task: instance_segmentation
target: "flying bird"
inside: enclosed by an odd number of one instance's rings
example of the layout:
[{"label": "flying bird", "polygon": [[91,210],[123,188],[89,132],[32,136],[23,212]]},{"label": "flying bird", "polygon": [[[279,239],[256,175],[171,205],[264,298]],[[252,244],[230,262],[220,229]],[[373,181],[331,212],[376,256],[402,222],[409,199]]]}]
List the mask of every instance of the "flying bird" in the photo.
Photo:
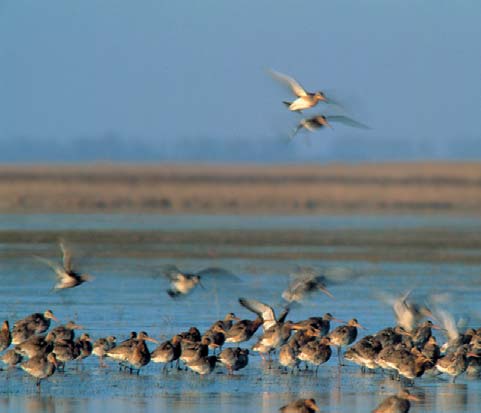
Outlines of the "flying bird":
[{"label": "flying bird", "polygon": [[288,287],[282,294],[282,298],[290,303],[303,301],[307,296],[320,291],[332,298],[334,297],[327,288],[327,285],[332,285],[350,281],[359,275],[347,268],[343,267],[334,267],[322,269],[305,266],[299,266],[291,275],[291,281]]},{"label": "flying bird", "polygon": [[226,283],[237,282],[239,281],[238,277],[227,270],[217,267],[209,267],[193,273],[182,272],[176,265],[166,265],[162,267],[162,274],[170,280],[170,287],[167,291],[168,295],[173,298],[188,294],[198,285],[203,288],[206,288],[201,280],[214,280],[220,283]]},{"label": "flying bird", "polygon": [[357,128],[362,129],[371,129],[366,125],[346,116],[342,115],[317,115],[312,117],[301,119],[291,135],[292,139],[300,130],[305,129],[311,132],[313,132],[319,129],[327,127],[332,128],[330,122],[335,122],[341,123],[348,126]]},{"label": "flying bird", "polygon": [[72,262],[72,256],[71,252],[62,240],[58,243],[62,252],[62,266],[52,261],[42,257],[35,257],[49,266],[55,271],[57,278],[57,282],[54,287],[55,290],[59,290],[64,289],[77,287],[87,281],[90,281],[94,278],[90,275],[85,273],[81,273],[73,269]]},{"label": "flying bird", "polygon": [[322,101],[327,103],[328,100],[323,92],[319,91],[313,92],[309,92],[304,89],[296,80],[286,75],[280,73],[273,70],[269,70],[269,72],[273,78],[286,85],[290,88],[292,92],[297,98],[293,102],[285,101],[283,102],[288,108],[291,111],[300,111],[314,107],[318,102]]}]

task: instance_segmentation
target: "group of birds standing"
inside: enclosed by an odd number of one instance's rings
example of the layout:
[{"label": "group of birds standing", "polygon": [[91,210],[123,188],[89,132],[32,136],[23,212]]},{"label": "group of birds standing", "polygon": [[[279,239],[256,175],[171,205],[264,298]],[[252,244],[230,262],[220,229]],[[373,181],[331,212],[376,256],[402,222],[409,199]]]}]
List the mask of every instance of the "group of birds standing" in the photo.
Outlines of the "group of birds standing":
[{"label": "group of birds standing", "polygon": [[[150,362],[163,364],[164,372],[174,365],[180,370],[181,366],[203,376],[212,372],[221,363],[230,375],[248,366],[250,352],[259,353],[264,363],[271,367],[273,355],[278,355],[278,366],[286,372],[299,371],[302,363],[315,369],[316,376],[319,368],[331,358],[333,346],[337,349],[338,363],[341,370],[345,359],[361,366],[362,371],[382,369],[401,381],[403,387],[411,385],[415,379],[425,374],[449,374],[455,380],[462,372],[478,378],[481,374],[481,329],[468,329],[461,333],[449,312],[439,308],[431,309],[410,299],[410,291],[402,296],[385,299],[392,307],[396,320],[395,324],[358,340],[358,329],[365,329],[354,317],[346,323],[329,313],[297,321],[287,319],[296,303],[302,302],[309,295],[321,292],[332,298],[327,286],[353,280],[357,275],[343,267],[319,270],[311,267],[299,267],[282,296],[285,303],[277,317],[272,306],[251,298],[239,298],[239,304],[256,315],[255,319],[240,319],[232,312],[212,324],[203,334],[195,326],[161,343],[144,332],[132,332],[128,338],[118,344],[115,336],[101,337],[94,341],[85,331],[76,340],[75,330],[85,330],[82,326],[72,321],[49,330],[51,321],[59,322],[51,310],[32,314],[15,322],[10,332],[9,322],[5,320],[0,331],[0,352],[6,351],[0,359],[10,368],[19,365],[23,370],[37,379],[37,385],[56,371],[64,371],[66,363],[74,361],[80,362],[92,354],[98,356],[100,367],[106,367],[105,359],[116,361],[121,369],[137,373]],[[167,294],[174,299],[187,295],[201,285],[203,274],[214,271],[210,268],[197,273],[184,273],[171,264],[163,269],[171,284]],[[56,289],[74,288],[93,277],[72,270],[72,254],[63,241],[59,243],[62,253],[62,265],[40,258],[55,270],[57,277]],[[390,413],[407,412],[414,397],[404,388],[400,393],[389,397],[374,411]],[[317,412],[317,405],[313,399],[301,399],[279,409],[283,412]],[[252,338],[260,328],[262,332],[250,349],[238,347]],[[442,331],[448,340],[440,347],[432,329]],[[157,347],[151,352],[146,342],[157,343]],[[331,321],[342,324],[331,330]],[[430,319],[437,319],[441,325],[434,324]],[[234,346],[224,348],[228,343]]]}]

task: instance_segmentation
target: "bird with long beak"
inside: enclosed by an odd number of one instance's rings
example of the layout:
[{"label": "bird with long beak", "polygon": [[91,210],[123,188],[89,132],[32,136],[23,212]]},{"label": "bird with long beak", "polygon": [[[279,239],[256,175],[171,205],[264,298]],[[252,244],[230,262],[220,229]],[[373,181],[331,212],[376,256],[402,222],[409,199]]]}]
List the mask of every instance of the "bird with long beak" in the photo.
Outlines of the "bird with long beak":
[{"label": "bird with long beak", "polygon": [[72,256],[71,252],[66,245],[64,241],[60,240],[59,244],[62,254],[62,266],[52,261],[42,257],[35,257],[39,260],[51,267],[54,271],[57,277],[57,282],[54,287],[54,290],[59,290],[77,287],[87,281],[93,280],[92,276],[88,274],[79,272],[73,269],[72,262]]},{"label": "bird with long beak", "polygon": [[59,339],[74,340],[75,336],[75,334],[74,330],[80,330],[84,329],[84,327],[78,324],[77,325],[74,321],[70,321],[64,325],[61,325],[54,328],[51,331],[55,336],[56,339]]},{"label": "bird with long beak", "polygon": [[334,329],[329,335],[330,340],[330,344],[337,347],[337,350],[339,365],[342,365],[342,358],[341,349],[343,346],[347,346],[354,342],[357,337],[357,328],[365,329],[362,325],[358,323],[357,319],[353,318],[345,325],[340,326]]},{"label": "bird with long beak", "polygon": [[147,341],[159,344],[158,340],[149,337],[147,333],[143,331],[138,333],[137,337],[133,346],[127,354],[125,362],[129,368],[131,373],[136,370],[138,376],[140,372],[140,369],[149,363],[151,359],[151,356],[148,348],[145,342]]},{"label": "bird with long beak", "polygon": [[373,413],[407,413],[410,408],[410,400],[415,401],[420,401],[420,399],[414,395],[410,394],[408,390],[401,390],[397,395],[393,395],[386,398],[381,403],[377,408],[373,410]]},{"label": "bird with long beak", "polygon": [[300,130],[305,129],[308,131],[313,132],[319,129],[323,128],[328,127],[332,129],[330,122],[338,122],[348,126],[360,129],[371,129],[366,125],[346,116],[342,115],[317,115],[307,118],[301,119],[296,127],[291,134],[292,139]]},{"label": "bird with long beak", "polygon": [[16,322],[13,327],[12,332],[12,344],[19,344],[36,334],[41,334],[47,330],[50,326],[50,323],[52,319],[57,322],[59,321],[54,315],[51,310],[47,310],[43,313],[35,313],[30,315],[23,319]]},{"label": "bird with long beak", "polygon": [[325,95],[322,91],[310,92],[307,91],[293,78],[275,71],[273,70],[269,70],[270,75],[275,79],[286,85],[290,88],[292,92],[297,98],[291,102],[287,101],[283,101],[290,111],[300,111],[305,110],[311,108],[315,106],[320,102],[329,102]]},{"label": "bird with long beak", "polygon": [[281,407],[279,410],[282,413],[312,413],[320,411],[320,410],[316,403],[314,399],[299,399],[286,405]]},{"label": "bird with long beak", "polygon": [[54,374],[57,366],[57,362],[56,357],[54,353],[50,353],[47,355],[42,355],[34,357],[28,360],[20,365],[23,370],[29,374],[37,379],[36,385],[40,390],[40,384],[42,380]]}]

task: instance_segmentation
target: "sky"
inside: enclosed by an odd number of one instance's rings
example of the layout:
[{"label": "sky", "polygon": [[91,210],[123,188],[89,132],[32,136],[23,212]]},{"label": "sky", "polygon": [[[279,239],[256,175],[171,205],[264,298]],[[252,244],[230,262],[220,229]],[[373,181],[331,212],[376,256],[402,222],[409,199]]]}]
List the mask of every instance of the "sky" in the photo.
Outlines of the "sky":
[{"label": "sky", "polygon": [[[481,45],[480,0],[375,0],[299,1],[281,0],[248,2],[216,1],[110,0],[52,1],[0,0],[0,161],[21,160],[73,160],[116,159],[116,150],[136,159],[154,160],[169,152],[175,160],[227,158],[246,150],[245,157],[259,161],[276,159],[276,150],[289,161],[350,159],[359,160],[481,158]],[[308,90],[322,90],[343,104],[343,109],[321,105],[303,115],[345,114],[370,126],[368,131],[335,124],[334,129],[296,136],[295,141],[286,144],[287,136],[303,116],[287,111],[280,101],[291,98],[290,92],[267,74],[269,67],[294,77]]]}]

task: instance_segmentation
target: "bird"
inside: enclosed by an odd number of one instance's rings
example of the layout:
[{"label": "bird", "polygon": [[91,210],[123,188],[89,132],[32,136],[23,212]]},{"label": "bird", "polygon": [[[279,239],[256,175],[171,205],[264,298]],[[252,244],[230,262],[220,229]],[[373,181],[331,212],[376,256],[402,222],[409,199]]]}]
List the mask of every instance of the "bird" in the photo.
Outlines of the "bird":
[{"label": "bird", "polygon": [[105,355],[120,362],[120,365],[129,368],[131,374],[135,370],[137,370],[137,376],[140,372],[140,369],[149,363],[151,358],[150,353],[146,345],[145,341],[150,341],[155,343],[159,343],[155,339],[151,338],[146,332],[141,331],[133,337],[132,332],[130,338],[121,343],[117,346],[107,351]]},{"label": "bird", "polygon": [[41,334],[47,330],[50,326],[50,323],[52,319],[58,322],[59,320],[56,318],[51,310],[47,310],[43,313],[35,313],[28,316],[21,320],[17,321],[14,325],[12,329],[12,344],[19,344],[28,339],[32,336],[36,334]]},{"label": "bird", "polygon": [[62,254],[62,266],[48,259],[39,256],[35,257],[49,266],[54,270],[57,277],[57,282],[54,286],[54,290],[62,290],[76,287],[84,283],[84,282],[93,280],[92,276],[86,273],[81,273],[73,269],[72,264],[72,255],[70,251],[63,240],[60,240],[59,244]]},{"label": "bird", "polygon": [[262,320],[263,329],[265,331],[279,323],[283,323],[289,311],[288,307],[284,309],[284,310],[279,317],[279,319],[276,318],[273,308],[270,306],[254,299],[239,298],[239,303],[246,308],[251,311],[258,315]]},{"label": "bird", "polygon": [[0,352],[1,352],[8,348],[10,345],[12,341],[12,336],[10,331],[9,324],[8,320],[5,320],[2,325],[0,332]]},{"label": "bird", "polygon": [[241,320],[234,324],[225,334],[225,342],[230,343],[238,343],[248,341],[263,323],[263,319],[260,317],[258,317],[254,320],[249,320],[247,319]]},{"label": "bird", "polygon": [[179,270],[175,265],[168,265],[163,267],[163,271],[165,276],[169,278],[170,282],[170,287],[167,291],[168,295],[173,298],[188,294],[198,285],[202,287],[200,274],[184,273]]},{"label": "bird", "polygon": [[358,323],[357,319],[353,318],[345,325],[340,326],[333,330],[329,335],[331,345],[337,346],[338,360],[341,365],[341,347],[350,345],[357,337],[357,328],[361,328],[364,329],[364,327]]},{"label": "bird", "polygon": [[89,334],[87,333],[83,333],[79,338],[79,339],[75,341],[75,346],[78,354],[76,358],[76,360],[80,360],[80,361],[87,357],[91,355],[93,351],[93,347],[92,340]]},{"label": "bird", "polygon": [[2,362],[8,366],[8,368],[11,368],[16,365],[23,361],[23,356],[15,351],[15,349],[11,349],[7,351],[6,351],[1,358]]},{"label": "bird", "polygon": [[449,375],[453,377],[452,383],[455,383],[456,378],[461,374],[467,369],[468,363],[467,355],[477,357],[476,355],[468,352],[469,349],[467,345],[464,345],[457,348],[456,351],[447,354],[439,358],[435,366],[437,370],[441,372]]},{"label": "bird", "polygon": [[314,399],[299,399],[281,407],[279,410],[282,413],[309,413],[318,412],[319,408],[316,403]]},{"label": "bird", "polygon": [[47,354],[51,352],[53,348],[54,344],[55,337],[53,333],[50,332],[46,335],[34,335],[29,338],[21,343],[16,345],[14,348],[16,352],[28,358],[32,358],[38,356]]},{"label": "bird", "polygon": [[288,302],[301,302],[306,296],[318,291],[320,291],[332,298],[334,296],[327,290],[326,285],[327,279],[325,275],[321,274],[312,267],[300,267],[293,275],[293,279],[287,288],[282,294],[282,298]]},{"label": "bird", "polygon": [[242,369],[248,365],[248,360],[249,350],[238,347],[234,348],[228,348],[221,351],[217,358],[219,362],[223,364],[227,369],[229,374],[233,374],[233,372]]},{"label": "bird", "polygon": [[283,103],[287,106],[290,111],[300,111],[304,110],[309,109],[315,106],[320,102],[329,102],[325,95],[322,91],[310,92],[306,91],[296,80],[291,77],[273,70],[269,70],[269,74],[277,80],[286,85],[290,88],[292,92],[297,98],[293,102],[284,101]]},{"label": "bird", "polygon": [[402,389],[397,395],[393,395],[388,397],[382,401],[377,408],[373,410],[373,413],[407,413],[410,408],[410,400],[417,401],[421,400],[419,398],[413,395],[407,390]]},{"label": "bird", "polygon": [[362,129],[371,129],[366,125],[346,116],[342,115],[324,115],[320,114],[308,118],[304,118],[300,120],[298,124],[291,134],[292,139],[300,130],[305,129],[311,132],[313,132],[321,128],[327,127],[332,128],[330,121],[331,122],[338,122],[348,126],[357,128]]},{"label": "bird", "polygon": [[214,369],[216,365],[217,360],[217,356],[204,356],[186,363],[186,366],[195,372],[202,376],[211,373]]},{"label": "bird", "polygon": [[327,337],[324,337],[310,341],[299,349],[299,352],[297,356],[298,359],[307,363],[313,364],[316,368],[315,372],[317,373],[320,365],[326,362],[330,359],[332,352],[330,346],[330,339]]},{"label": "bird", "polygon": [[232,327],[233,323],[233,321],[241,321],[239,320],[241,319],[234,314],[235,313],[229,312],[224,318],[223,320],[219,320],[212,324],[210,328],[207,330],[212,330],[216,327],[220,327],[224,332],[228,330]]},{"label": "bird", "polygon": [[365,336],[353,346],[348,349],[347,350],[344,355],[345,359],[352,361],[357,364],[361,366],[361,370],[364,372],[366,368],[369,369],[374,369],[378,367],[376,361],[376,357],[381,350],[382,350],[382,346],[379,340],[373,336]]},{"label": "bird", "polygon": [[83,329],[83,326],[77,324],[73,321],[70,321],[64,325],[61,325],[54,328],[51,331],[55,336],[56,339],[62,339],[73,340],[75,336],[75,334],[74,330],[79,330]]},{"label": "bird", "polygon": [[182,338],[180,335],[176,335],[170,340],[168,340],[161,343],[159,345],[151,354],[151,361],[155,363],[164,363],[164,371],[167,367],[167,363],[171,363],[178,360],[181,354],[181,346]]},{"label": "bird", "polygon": [[100,367],[107,367],[103,360],[109,350],[113,349],[116,345],[116,336],[109,336],[104,338],[100,338],[95,341],[93,345],[92,353],[98,357],[99,357],[99,363]]},{"label": "bird", "polygon": [[76,346],[74,341],[66,339],[56,339],[54,343],[52,351],[55,355],[58,363],[58,371],[65,371],[65,363],[71,361],[75,360],[79,355],[79,350]]},{"label": "bird", "polygon": [[54,353],[50,353],[47,355],[42,355],[36,356],[22,363],[20,367],[26,372],[37,379],[36,386],[40,388],[41,379],[42,380],[54,374],[57,366],[57,361],[56,357]]}]

